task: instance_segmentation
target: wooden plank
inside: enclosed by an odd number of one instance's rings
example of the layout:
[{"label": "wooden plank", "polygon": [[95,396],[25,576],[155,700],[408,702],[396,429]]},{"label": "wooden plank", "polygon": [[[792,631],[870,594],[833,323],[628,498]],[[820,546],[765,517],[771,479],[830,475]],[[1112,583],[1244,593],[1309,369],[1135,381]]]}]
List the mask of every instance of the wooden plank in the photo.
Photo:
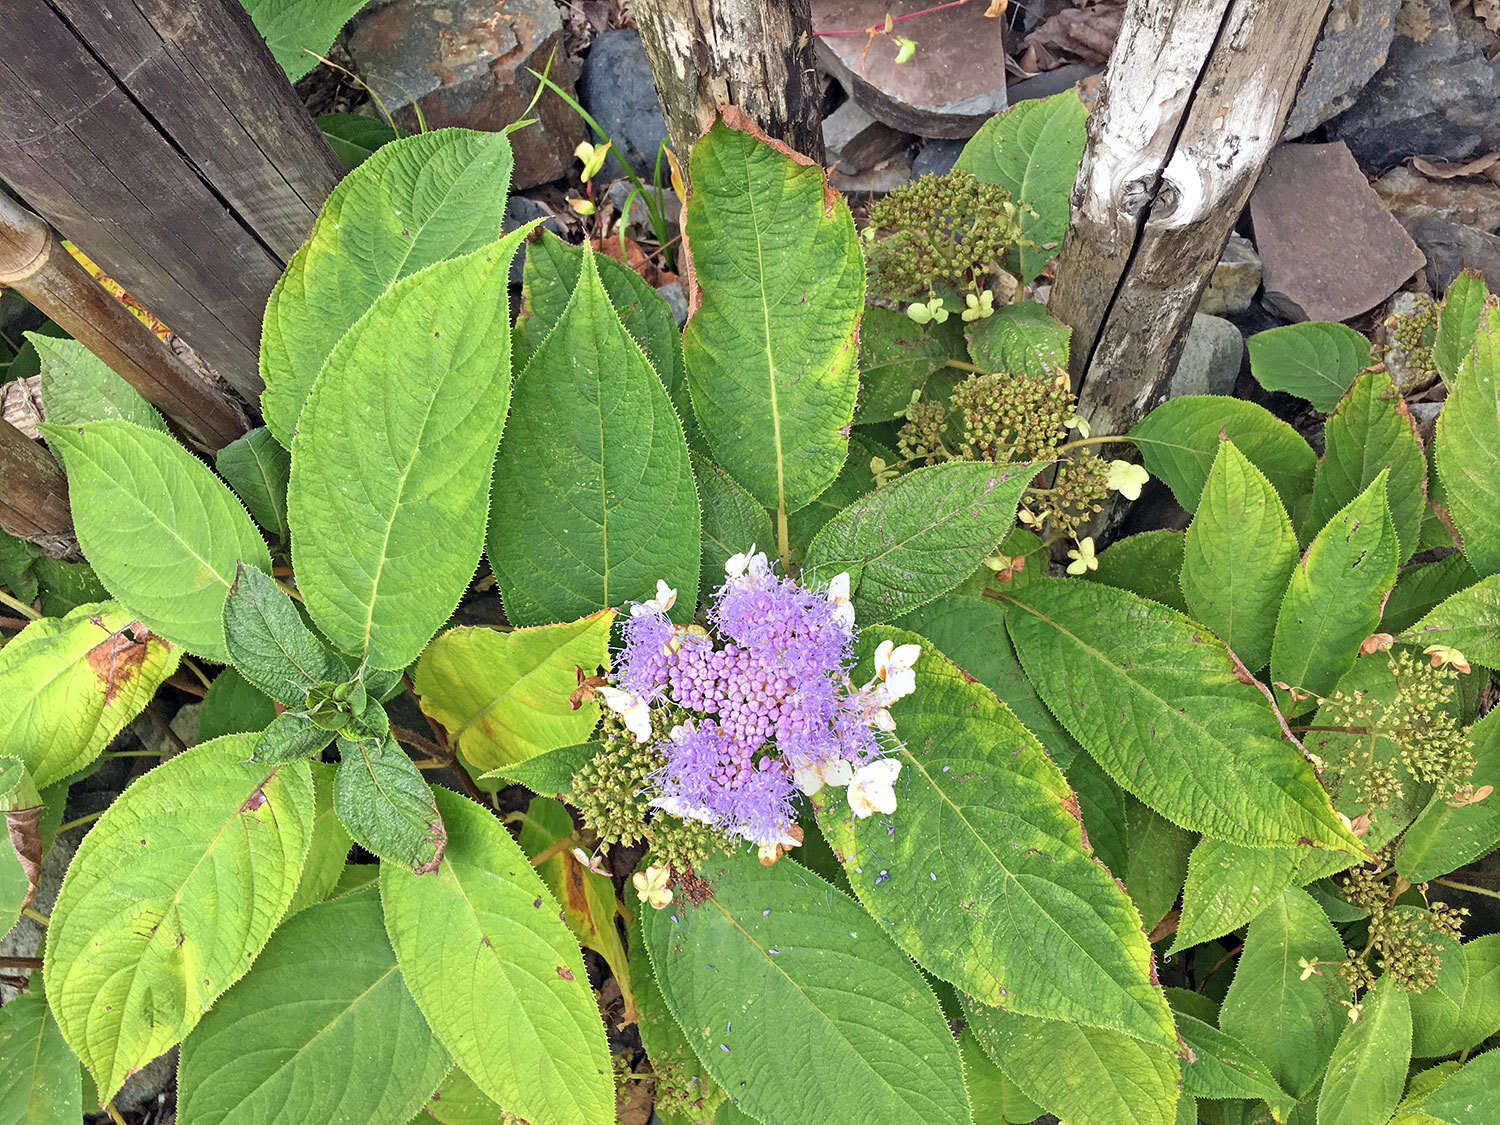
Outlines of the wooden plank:
[{"label": "wooden plank", "polygon": [[47,450],[8,422],[0,420],[0,529],[41,546],[48,555],[59,558],[76,557],[78,548],[72,527],[65,475]]}]

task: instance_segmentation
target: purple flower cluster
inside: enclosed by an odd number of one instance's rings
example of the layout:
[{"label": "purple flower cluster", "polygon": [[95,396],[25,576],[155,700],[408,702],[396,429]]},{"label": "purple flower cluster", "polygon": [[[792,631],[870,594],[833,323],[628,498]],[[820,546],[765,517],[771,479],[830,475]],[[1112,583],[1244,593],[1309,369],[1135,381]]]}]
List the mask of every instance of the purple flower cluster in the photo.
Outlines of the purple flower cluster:
[{"label": "purple flower cluster", "polygon": [[775,573],[763,553],[731,559],[725,584],[715,593],[708,615],[716,636],[694,627],[679,629],[666,618],[663,598],[634,607],[624,627],[625,646],[616,663],[616,684],[635,706],[671,705],[680,720],[661,745],[667,761],[654,779],[654,804],[673,815],[702,821],[766,847],[795,844],[793,797],[799,787],[813,793],[832,772],[848,772],[879,757],[884,750],[874,729],[868,699],[850,687],[847,676],[855,633],[845,578],[825,590],[810,589]]}]

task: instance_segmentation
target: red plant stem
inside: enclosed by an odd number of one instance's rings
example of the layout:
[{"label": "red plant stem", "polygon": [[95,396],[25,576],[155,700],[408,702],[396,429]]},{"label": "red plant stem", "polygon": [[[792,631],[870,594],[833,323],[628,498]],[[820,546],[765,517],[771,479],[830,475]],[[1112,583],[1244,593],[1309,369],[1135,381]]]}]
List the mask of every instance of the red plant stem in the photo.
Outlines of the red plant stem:
[{"label": "red plant stem", "polygon": [[[903,15],[890,18],[893,24],[948,9],[967,4],[970,0],[948,0],[948,2]],[[817,36],[856,35],[878,35],[886,29],[882,22],[865,28],[851,29],[815,30],[813,34]]]}]

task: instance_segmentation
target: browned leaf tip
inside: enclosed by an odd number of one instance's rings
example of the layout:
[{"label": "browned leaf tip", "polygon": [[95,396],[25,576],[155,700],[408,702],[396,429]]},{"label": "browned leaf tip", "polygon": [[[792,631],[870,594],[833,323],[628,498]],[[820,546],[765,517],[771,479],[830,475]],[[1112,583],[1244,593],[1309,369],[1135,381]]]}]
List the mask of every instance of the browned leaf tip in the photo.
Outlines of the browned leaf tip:
[{"label": "browned leaf tip", "polygon": [[4,814],[9,837],[28,883],[28,890],[21,904],[23,908],[30,904],[37,888],[42,858],[42,848],[40,834],[41,805],[33,807],[8,811]]},{"label": "browned leaf tip", "polygon": [[446,845],[448,839],[445,827],[438,816],[434,813],[434,818],[429,824],[428,828],[430,837],[435,844],[434,853],[431,859],[425,863],[413,865],[413,873],[419,875],[433,873],[438,870],[445,853]]},{"label": "browned leaf tip", "polygon": [[[148,653],[148,646],[144,641],[151,636],[137,621],[117,632],[109,632],[104,640],[90,649],[85,660],[104,688],[104,702],[107,707],[138,674]],[[103,628],[103,621],[97,616],[90,619],[93,624]],[[138,634],[142,639],[134,639]]]}]

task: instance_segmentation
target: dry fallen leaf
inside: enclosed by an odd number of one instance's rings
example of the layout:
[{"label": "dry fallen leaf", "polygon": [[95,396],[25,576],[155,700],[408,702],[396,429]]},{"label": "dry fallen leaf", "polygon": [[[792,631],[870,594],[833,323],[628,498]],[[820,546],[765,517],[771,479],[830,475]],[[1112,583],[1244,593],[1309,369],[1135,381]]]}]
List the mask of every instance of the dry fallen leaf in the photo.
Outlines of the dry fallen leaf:
[{"label": "dry fallen leaf", "polygon": [[1120,0],[1103,0],[1091,7],[1063,10],[1051,16],[1026,37],[1028,51],[1035,49],[1040,57],[1043,53],[1063,52],[1089,64],[1101,64],[1107,61],[1111,53],[1123,19],[1124,5]]},{"label": "dry fallen leaf", "polygon": [[1483,22],[1491,32],[1500,33],[1500,0],[1473,0],[1474,15]]},{"label": "dry fallen leaf", "polygon": [[[1500,163],[1500,149],[1466,161],[1458,162],[1433,161],[1421,156],[1412,157],[1412,166],[1424,175],[1434,179],[1448,179],[1486,174]],[[1499,5],[1500,0],[1494,0]]]},{"label": "dry fallen leaf", "polygon": [[1009,4],[1009,0],[992,0],[984,13],[984,18],[1000,18],[1006,13]]}]

